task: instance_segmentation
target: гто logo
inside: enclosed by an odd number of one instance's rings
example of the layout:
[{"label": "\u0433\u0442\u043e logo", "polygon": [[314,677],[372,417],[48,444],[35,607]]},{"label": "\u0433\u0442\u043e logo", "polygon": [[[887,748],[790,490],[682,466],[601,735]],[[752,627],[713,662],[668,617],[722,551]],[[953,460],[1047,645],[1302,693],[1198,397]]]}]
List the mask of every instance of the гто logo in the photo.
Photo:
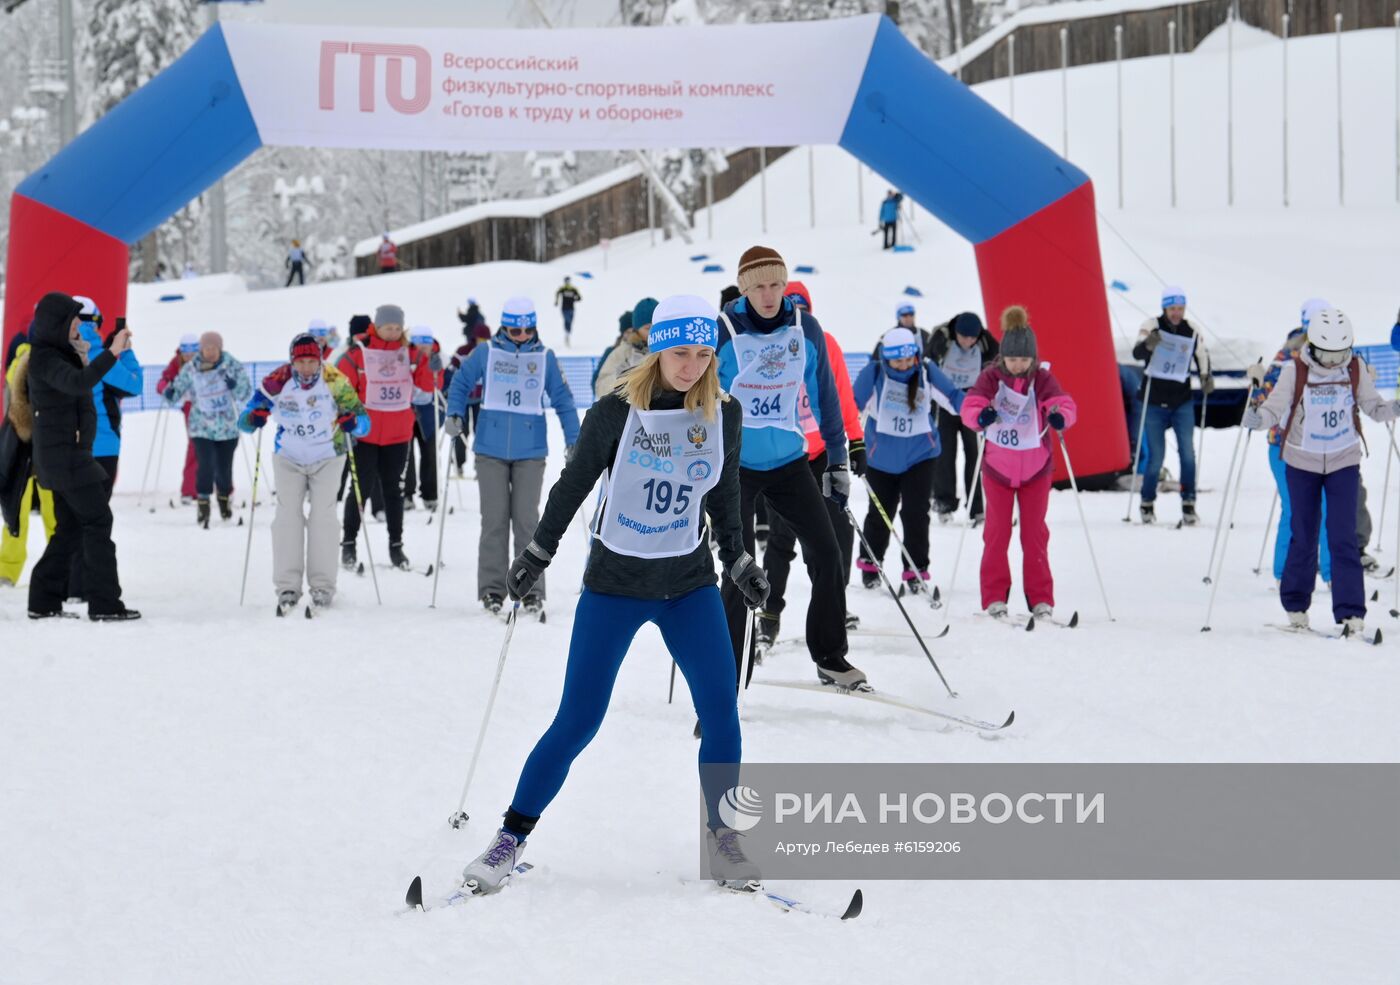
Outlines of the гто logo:
[{"label": "\u0433\u0442\u043e logo", "polygon": [[761,795],[751,787],[743,786],[735,786],[726,791],[722,797],[718,806],[718,812],[722,821],[728,826],[739,832],[750,830],[763,818],[763,804]]},{"label": "\u0433\u0442\u043e logo", "polygon": [[[335,110],[335,69],[337,56],[348,53],[358,55],[358,77],[359,111],[370,113],[375,112],[376,74],[376,59],[382,56],[386,59],[385,78],[385,94],[391,108],[402,115],[422,113],[427,108],[431,95],[431,60],[428,50],[415,45],[334,41],[322,41],[320,49],[319,84],[319,109]],[[414,67],[414,93],[410,96],[404,92],[404,59],[411,59]]]}]

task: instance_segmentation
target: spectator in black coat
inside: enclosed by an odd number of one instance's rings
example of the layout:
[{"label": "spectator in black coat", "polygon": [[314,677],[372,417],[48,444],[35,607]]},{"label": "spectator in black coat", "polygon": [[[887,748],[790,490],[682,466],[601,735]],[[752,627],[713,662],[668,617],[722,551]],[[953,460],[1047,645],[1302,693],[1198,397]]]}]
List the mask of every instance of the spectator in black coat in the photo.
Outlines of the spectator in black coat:
[{"label": "spectator in black coat", "polygon": [[104,485],[107,475],[91,453],[98,423],[91,391],[130,345],[130,332],[122,329],[91,360],[79,332],[80,304],[67,294],[53,292],[39,302],[30,336],[28,391],[34,415],[33,457],[38,483],[54,493],[57,527],[32,575],[29,594],[29,615],[36,619],[63,615],[72,554],[81,551],[90,620],[105,621],[139,618],[140,614],[122,604],[115,549],[111,536],[113,520]]}]

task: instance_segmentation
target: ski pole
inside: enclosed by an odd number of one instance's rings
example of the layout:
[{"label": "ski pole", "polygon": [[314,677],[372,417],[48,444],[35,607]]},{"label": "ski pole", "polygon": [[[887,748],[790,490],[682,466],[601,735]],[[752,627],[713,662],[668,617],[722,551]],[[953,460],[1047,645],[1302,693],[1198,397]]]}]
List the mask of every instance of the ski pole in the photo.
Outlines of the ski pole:
[{"label": "ski pole", "polygon": [[[960,560],[967,532],[972,523],[972,511],[973,497],[970,493],[967,497],[967,511],[959,538],[947,592],[944,599],[945,620],[943,625],[947,626],[951,617],[951,601]],[[985,452],[986,432],[979,432],[977,436],[978,444],[977,458],[972,480],[972,489],[975,490],[979,481]]]},{"label": "ski pole", "polygon": [[515,627],[521,603],[516,599],[507,618],[506,632],[500,653],[494,678],[482,719],[469,769],[456,812],[449,819],[449,825],[454,828],[460,828],[469,820],[469,816],[465,811],[465,804],[478,763],[490,718],[502,678],[508,651]]},{"label": "ski pole", "polygon": [[1261,572],[1265,554],[1269,540],[1269,536],[1272,528],[1275,509],[1279,502],[1279,491],[1275,488],[1267,518],[1258,559],[1253,572],[1256,576]]},{"label": "ski pole", "polygon": [[252,482],[252,495],[248,527],[248,535],[245,550],[245,555],[240,593],[240,608],[244,603],[246,592],[246,587],[253,536],[254,521],[257,502],[257,491],[258,477],[261,473],[260,466],[260,459],[261,441],[263,433],[261,427],[258,431],[255,455],[258,467],[254,472]]},{"label": "ski pole", "polygon": [[1079,489],[1063,433],[1056,431],[1062,453],[1073,492],[1077,509],[1080,517],[1096,578],[1105,607],[1106,613],[1110,622],[1115,621],[1110,608],[1104,584],[1098,564],[1084,513]]},{"label": "ski pole", "polygon": [[1236,471],[1236,464],[1242,443],[1246,440],[1246,429],[1240,424],[1227,475],[1227,480],[1223,490],[1219,518],[1214,536],[1206,574],[1202,580],[1204,584],[1211,584],[1217,551],[1221,542],[1226,515]]},{"label": "ski pole", "polygon": [[741,714],[752,666],[753,632],[757,609],[751,608],[745,600],[745,618],[746,618],[741,669],[741,674],[738,684],[736,702],[737,712]]},{"label": "ski pole", "polygon": [[363,532],[366,546],[366,554],[376,594],[377,603],[382,606],[382,599],[377,580],[377,573],[373,562],[370,533],[364,519],[364,501],[359,479],[355,454],[356,443],[353,437],[347,434],[348,450],[348,461],[352,483],[353,493],[356,499],[357,517],[361,531]]},{"label": "ski pole", "polygon": [[[909,552],[896,532],[891,518],[882,505],[866,478],[862,474],[860,478],[866,489],[869,500],[880,516],[887,527],[891,537],[900,549],[907,570],[918,575],[918,570]],[[935,585],[928,594],[928,601],[931,608],[936,608],[941,605]]]},{"label": "ski pole", "polygon": [[674,687],[676,678],[677,664],[673,658],[670,671],[670,680],[668,692],[668,705],[673,703],[674,691]]},{"label": "ski pole", "polygon": [[156,422],[152,434],[152,440],[137,502],[138,509],[142,504],[147,490],[152,465],[156,459],[156,451],[157,439],[166,420],[165,413],[168,406],[161,397],[161,403],[157,410]]},{"label": "ski pole", "polygon": [[1207,414],[1209,393],[1205,391],[1204,384],[1202,390],[1201,421],[1199,442],[1196,457],[1195,482],[1195,488],[1198,492],[1202,485],[1202,478],[1203,470],[1202,466],[1207,425]]},{"label": "ski pole", "polygon": [[1382,541],[1388,498],[1391,466],[1395,448],[1394,439],[1395,426],[1393,420],[1387,424],[1392,444],[1388,448],[1385,475],[1383,486],[1383,496],[1380,511],[1380,519],[1376,535],[1377,553],[1383,551]]},{"label": "ski pole", "polygon": [[1138,432],[1129,487],[1130,495],[1123,522],[1131,523],[1131,511],[1134,497],[1141,481],[1138,472],[1141,462],[1141,455],[1145,429],[1146,414],[1148,409],[1153,376],[1147,374],[1144,392]]},{"label": "ski pole", "polygon": [[[1390,609],[1390,616],[1400,618],[1400,571],[1395,576],[1396,589],[1394,601],[1394,607]],[[1396,556],[1400,559],[1400,519],[1395,523],[1396,531]],[[1396,445],[1396,440],[1393,430],[1389,435],[1389,439],[1393,453],[1400,455],[1400,449]]]},{"label": "ski pole", "polygon": [[1238,475],[1234,476],[1234,485],[1233,494],[1230,500],[1229,516],[1221,542],[1219,567],[1212,585],[1205,622],[1201,631],[1206,632],[1211,630],[1210,624],[1215,600],[1219,585],[1219,576],[1223,569],[1228,544],[1229,526],[1233,524],[1233,519],[1239,498],[1239,490],[1242,485],[1242,476],[1247,463],[1247,449],[1251,432],[1242,428],[1245,432],[1243,445],[1245,454],[1241,456]]},{"label": "ski pole", "polygon": [[[894,601],[915,639],[951,698],[957,698],[957,693],[952,690],[938,664],[908,613],[882,567],[878,569],[882,581]],[[857,524],[848,503],[843,505],[843,509],[856,532],[867,557],[874,557],[861,527]],[[946,623],[944,629],[934,638],[939,638],[948,632]]]},{"label": "ski pole", "polygon": [[438,502],[437,519],[439,526],[439,532],[433,576],[433,587],[430,608],[436,608],[437,587],[442,565],[442,556],[445,532],[446,499],[448,480],[448,470],[443,470],[442,479],[442,490]]}]

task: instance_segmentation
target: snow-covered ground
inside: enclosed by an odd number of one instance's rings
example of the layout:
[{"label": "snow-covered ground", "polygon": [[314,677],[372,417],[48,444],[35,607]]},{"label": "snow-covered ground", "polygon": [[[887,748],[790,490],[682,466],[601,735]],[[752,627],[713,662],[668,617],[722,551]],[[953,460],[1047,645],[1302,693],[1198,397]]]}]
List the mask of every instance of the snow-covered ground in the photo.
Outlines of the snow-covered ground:
[{"label": "snow-covered ground", "polygon": [[[184,442],[176,427],[165,445],[157,496],[137,497],[158,414],[131,414],[114,511],[125,598],[147,617],[129,626],[26,621],[23,590],[0,590],[0,763],[0,982],[430,982],[506,976],[577,982],[742,979],[1040,982],[1393,982],[1400,963],[1400,890],[1391,882],[867,882],[865,915],[850,925],[784,914],[695,884],[695,745],[683,682],[666,705],[669,664],[657,632],[644,629],[621,673],[608,720],[532,838],[527,856],[538,868],[499,899],[436,913],[400,916],[402,892],[415,872],[440,889],[492,833],[530,746],[555,713],[583,557],[583,534],[575,530],[550,573],[549,622],[518,627],[463,831],[449,831],[504,629],[475,600],[476,485],[453,481],[437,609],[429,609],[430,579],[381,569],[382,608],[367,577],[343,576],[336,608],[324,621],[272,618],[268,498],[260,488],[246,608],[237,605],[247,527],[196,531],[190,510],[169,508]],[[1060,612],[1080,611],[1080,629],[1016,634],[972,616],[980,538],[969,535],[956,585],[947,585],[959,529],[933,530],[934,574],[950,597],[952,632],[932,648],[953,685],[968,696],[997,691],[1016,707],[1016,726],[994,740],[875,704],[756,686],[745,703],[745,757],[754,761],[1015,762],[1397,761],[1400,739],[1390,708],[1400,683],[1393,642],[1373,648],[1285,636],[1266,627],[1283,618],[1268,573],[1254,576],[1272,489],[1260,439],[1250,444],[1241,503],[1227,548],[1211,634],[1202,634],[1209,589],[1202,584],[1235,432],[1212,432],[1205,443],[1201,528],[1174,530],[1176,501],[1165,494],[1158,528],[1123,524],[1124,495],[1088,495],[1082,500],[1116,621],[1106,620],[1072,495],[1053,495],[1049,515]],[[562,274],[587,271],[573,351],[594,352],[612,338],[617,312],[643,296],[691,290],[717,296],[746,244],[769,241],[794,265],[810,263],[817,314],[847,347],[868,348],[908,284],[922,288],[921,321],[979,305],[972,252],[921,212],[915,253],[883,256],[867,233],[885,186],[866,174],[864,227],[856,220],[856,165],[839,150],[818,149],[818,228],[808,230],[805,151],[782,158],[768,175],[769,234],[759,232],[757,182],[715,211],[715,239],[650,246],[645,232],[596,250],[549,265],[496,264],[248,294],[229,278],[133,289],[131,318],[144,362],[164,361],[181,332],[219,328],[240,358],[273,358],[312,316],[335,320],[392,300],[451,339],[455,309],[474,293],[492,313],[506,295],[523,290],[546,304]],[[1356,315],[1363,341],[1380,341],[1391,321],[1396,210],[1392,206],[1224,209],[1202,191],[1181,210],[1135,208],[1106,216],[1163,276],[1183,282],[1211,326],[1272,351],[1305,295],[1324,293]],[[878,636],[852,637],[852,658],[880,689],[918,702],[937,699],[939,684],[887,596],[854,588],[849,605]],[[1122,241],[1104,232],[1106,274],[1132,285],[1114,306],[1127,331],[1155,303],[1158,284]],[[406,551],[421,565],[433,560],[438,527],[419,510],[406,518]],[[758,678],[806,678],[812,669],[799,647],[782,647],[759,669]],[[1379,526],[1386,432],[1367,424],[1373,454],[1363,467]],[[1400,495],[1391,493],[1380,558],[1397,563]],[[811,900],[837,901],[852,885],[815,882],[781,887]],[[795,574],[783,638],[798,634],[808,586]],[[1369,621],[1390,631],[1395,582],[1385,581]],[[1052,99],[1058,79],[1017,81],[1018,118],[1039,81]],[[709,252],[729,273],[703,276],[687,256]],[[381,564],[387,552],[383,526],[368,528]],[[941,619],[922,607],[913,615],[931,635]],[[554,424],[550,476],[563,464]],[[240,462],[237,499],[247,499],[250,478]],[[1207,57],[1179,59],[1179,80]],[[1321,593],[1313,619],[1326,622],[1329,597]],[[545,315],[545,339],[558,344],[558,324]],[[173,287],[188,300],[158,303]]]}]

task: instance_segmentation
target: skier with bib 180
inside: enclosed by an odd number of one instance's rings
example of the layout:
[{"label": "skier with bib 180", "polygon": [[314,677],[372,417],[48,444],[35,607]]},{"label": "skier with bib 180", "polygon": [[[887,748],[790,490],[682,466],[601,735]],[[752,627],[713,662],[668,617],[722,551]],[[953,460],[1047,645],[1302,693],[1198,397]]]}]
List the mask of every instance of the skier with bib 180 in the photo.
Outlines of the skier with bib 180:
[{"label": "skier with bib 180", "polygon": [[1348,636],[1364,633],[1365,600],[1364,579],[1355,522],[1362,455],[1360,413],[1385,423],[1400,417],[1400,401],[1388,401],[1377,392],[1369,373],[1352,351],[1353,333],[1349,318],[1339,310],[1328,308],[1311,314],[1306,343],[1282,370],[1270,395],[1261,406],[1247,410],[1241,422],[1249,430],[1282,426],[1281,445],[1291,509],[1291,536],[1279,594],[1292,629],[1305,632],[1309,627],[1308,613],[1318,570],[1318,543],[1324,493],[1328,504],[1325,519],[1331,551],[1333,617]]},{"label": "skier with bib 180", "polygon": [[[588,410],[574,453],[551,490],[543,517],[507,574],[510,596],[518,602],[530,597],[597,478],[607,472],[607,498],[598,519],[575,617],[559,711],[526,760],[504,822],[487,849],[464,869],[465,888],[478,894],[497,891],[516,866],[541,815],[561,789],[570,767],[601,726],[620,666],[638,629],[647,621],[655,624],[686,679],[704,732],[698,752],[707,803],[712,876],[745,884],[759,877],[740,846],[741,835],[722,821],[717,808],[725,789],[715,779],[726,772],[736,780],[741,746],[734,671],[705,523],[708,514],[728,587],[740,592],[745,606],[761,606],[769,590],[763,572],[743,546],[739,514],[740,407],[722,392],[716,372],[716,312],[696,296],[666,298],[656,309],[649,336],[649,354],[616,390],[606,393]],[[706,763],[725,764],[725,769],[703,769]]]},{"label": "skier with bib 180", "polygon": [[[744,416],[740,479],[745,549],[753,553],[755,500],[761,493],[771,514],[779,515],[794,532],[811,567],[812,591],[806,619],[806,643],[821,682],[848,688],[866,684],[866,675],[846,660],[847,642],[845,594],[838,542],[822,498],[824,494],[844,509],[850,493],[847,436],[821,325],[784,296],[789,276],[782,256],[770,247],[753,246],[742,254],[737,275],[742,297],[726,305],[720,316],[720,339],[717,357],[720,383],[739,402]],[[809,467],[801,415],[800,392],[805,387],[826,448],[828,463],[819,486]],[[747,610],[738,592],[726,586],[723,593],[737,667],[742,664]]]},{"label": "skier with bib 180", "polygon": [[1019,505],[1023,563],[1023,592],[1034,617],[1049,617],[1054,609],[1053,582],[1048,555],[1049,531],[1045,521],[1053,469],[1049,429],[1061,432],[1076,423],[1077,405],[1047,368],[1039,364],[1036,339],[1024,307],[1012,306],[1003,311],[1001,350],[996,362],[984,370],[967,394],[960,412],[964,423],[984,433],[982,478],[986,515],[981,573],[981,603],[988,616],[1006,618],[1012,579],[1007,554],[1011,536],[1014,506]]},{"label": "skier with bib 180", "polygon": [[[505,572],[509,563],[512,531],[517,551],[527,542],[538,521],[548,443],[543,400],[546,392],[564,430],[566,463],[571,455],[580,430],[572,393],[553,352],[538,339],[536,310],[532,299],[514,296],[505,302],[499,330],[488,345],[478,345],[453,378],[448,399],[447,435],[452,438],[463,432],[468,401],[478,384],[483,384],[474,445],[481,517],[478,563],[478,597],[487,611],[500,614],[507,590]],[[543,579],[523,601],[526,611],[542,619],[545,596]]]},{"label": "skier with bib 180", "polygon": [[964,402],[964,393],[929,359],[923,358],[919,340],[909,329],[894,328],[883,335],[880,361],[868,363],[854,382],[855,401],[862,407],[874,406],[874,430],[867,429],[868,483],[879,505],[872,501],[863,527],[864,539],[875,556],[868,556],[863,548],[858,563],[866,589],[879,586],[879,570],[891,533],[883,518],[899,513],[904,533],[904,545],[918,570],[909,570],[905,561],[900,594],[924,592],[929,576],[929,518],[935,461],[942,452],[939,432],[933,425],[933,409],[936,402],[955,415]]}]

